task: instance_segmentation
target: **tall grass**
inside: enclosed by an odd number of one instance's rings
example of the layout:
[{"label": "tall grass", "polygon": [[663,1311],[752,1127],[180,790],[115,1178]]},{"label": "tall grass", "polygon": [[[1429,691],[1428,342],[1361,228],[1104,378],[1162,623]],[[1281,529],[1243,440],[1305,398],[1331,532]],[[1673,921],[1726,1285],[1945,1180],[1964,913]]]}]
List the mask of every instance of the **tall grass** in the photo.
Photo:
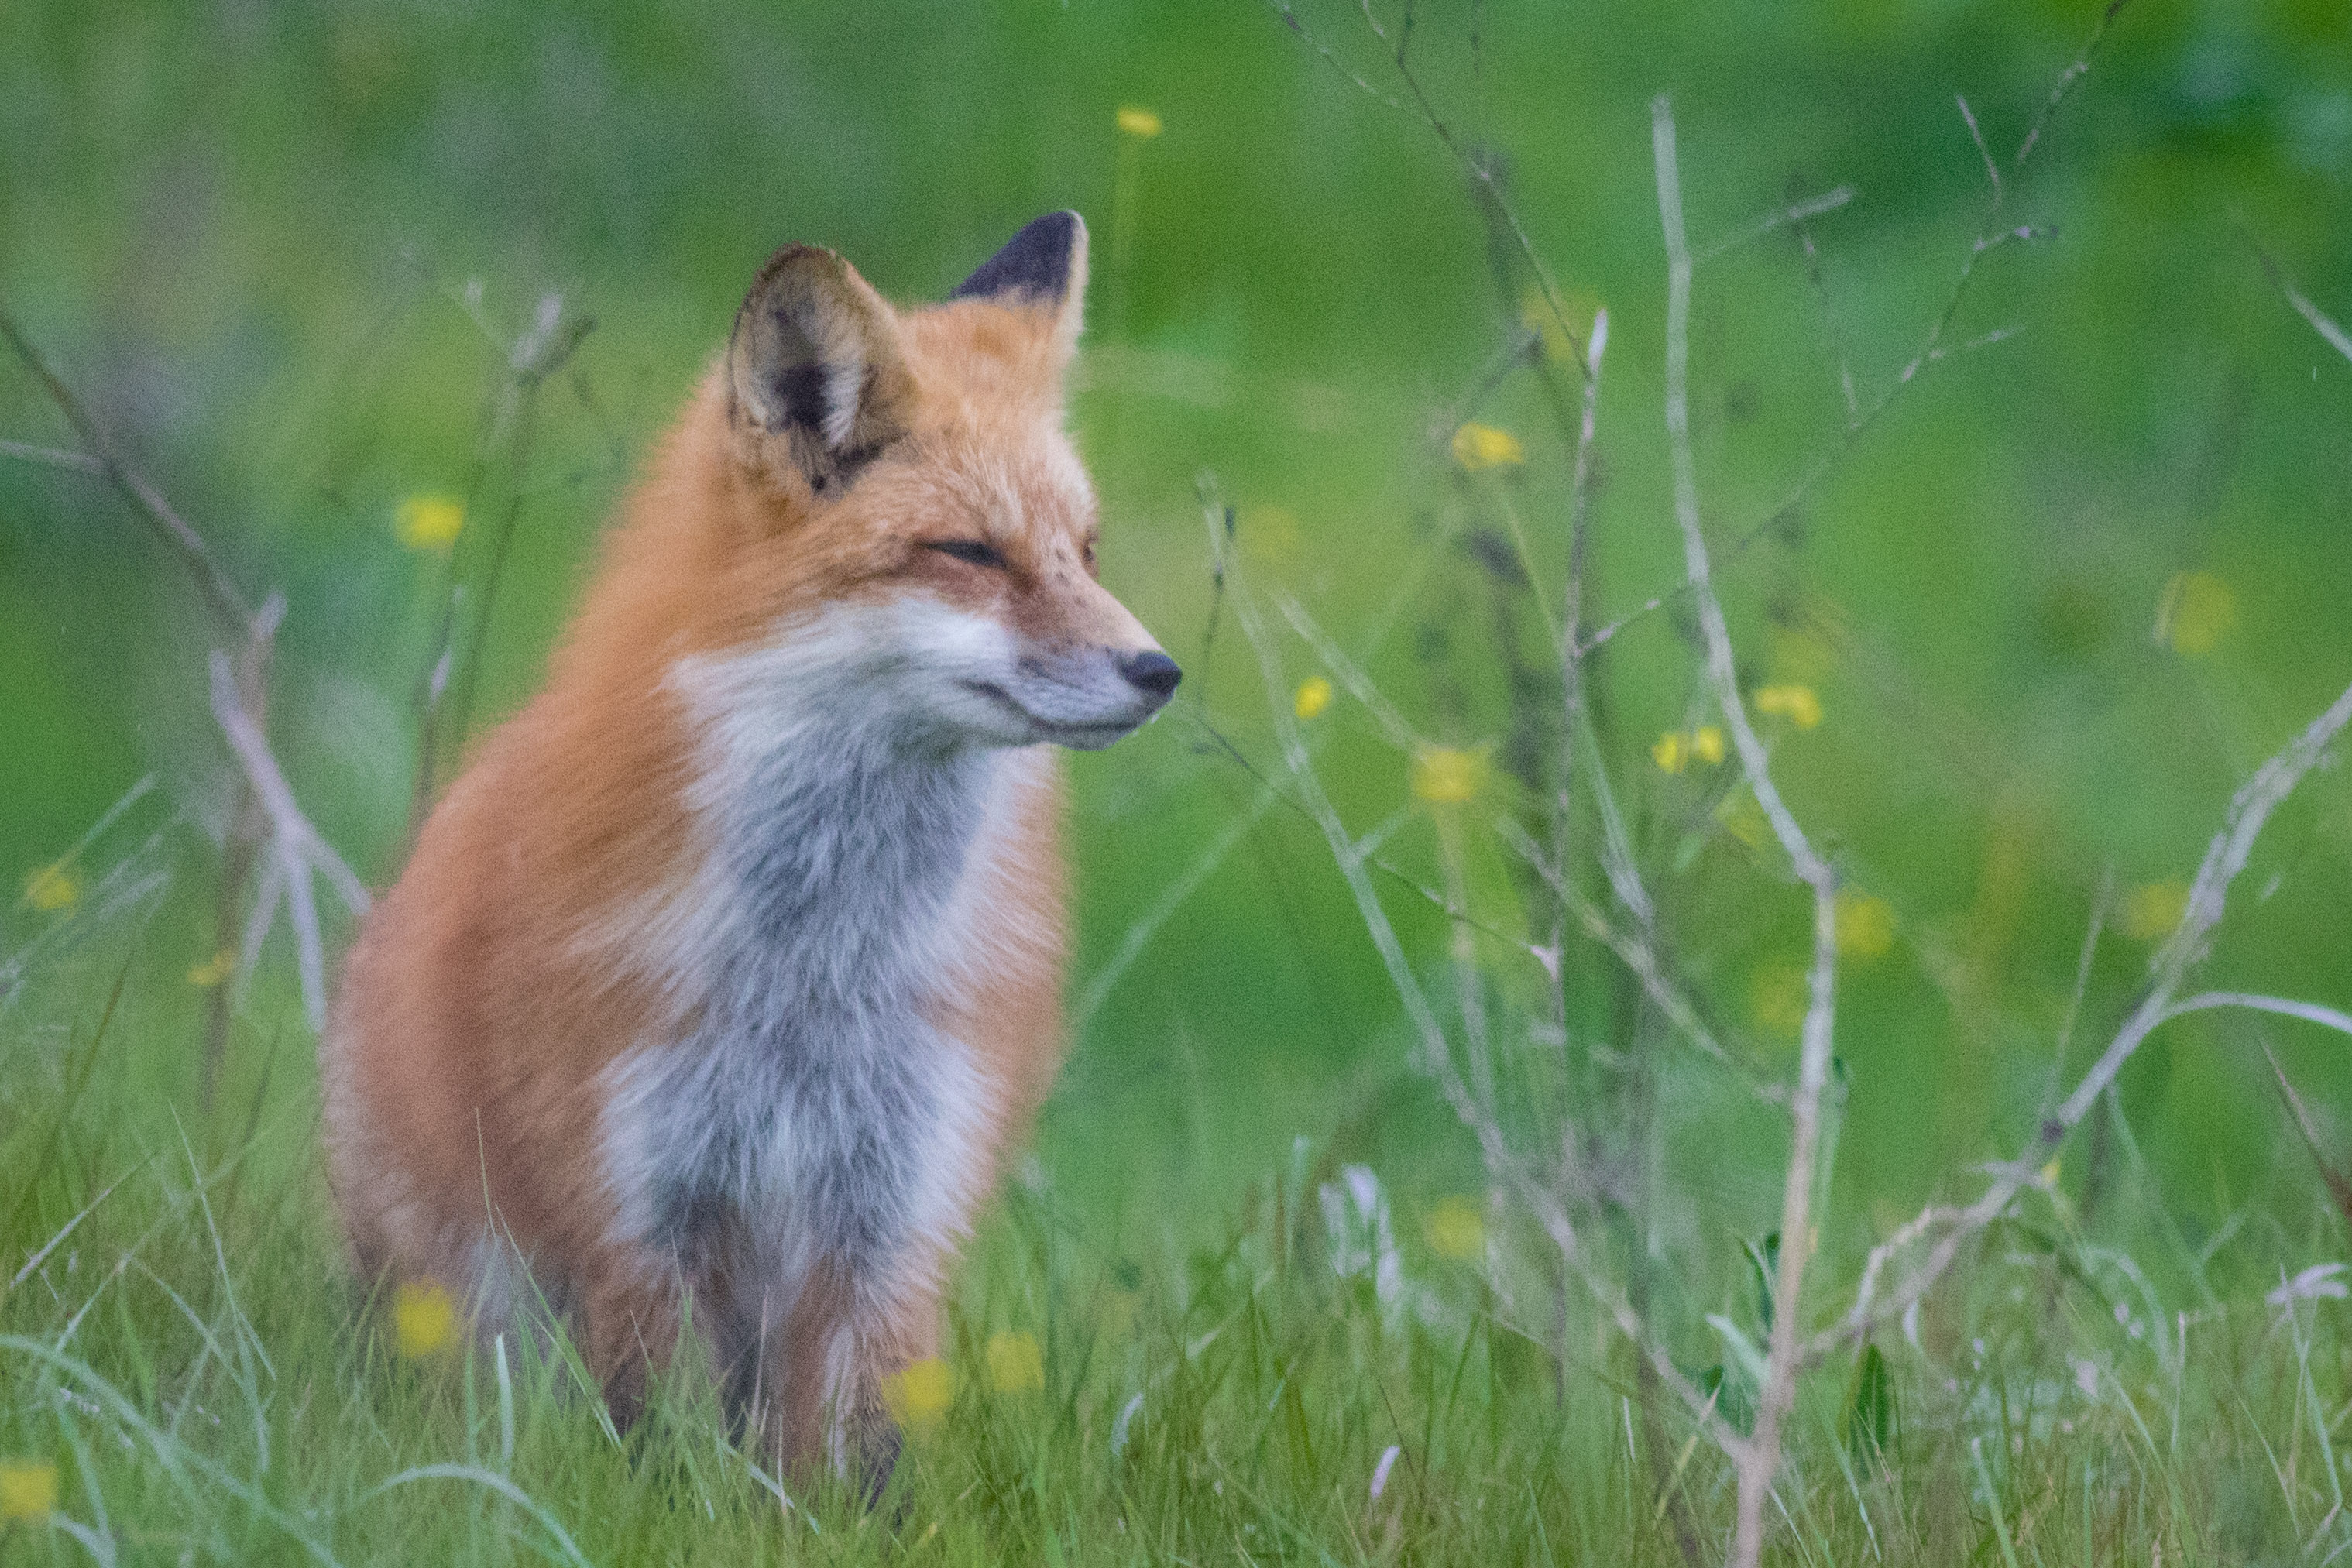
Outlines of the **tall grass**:
[{"label": "tall grass", "polygon": [[[616,1437],[560,1333],[404,1355],[362,1304],[331,1235],[304,1091],[186,1129],[122,1088],[140,1041],[95,1018],[62,1053],[18,1025],[0,1043],[5,1210],[0,1213],[0,1458],[16,1477],[54,1469],[56,1511],[0,1525],[0,1561],[134,1563],[1681,1563],[1675,1521],[1714,1542],[1728,1534],[1733,1472],[1685,1422],[1644,1433],[1624,1342],[1586,1312],[1567,1324],[1568,1377],[1520,1329],[1491,1261],[1510,1239],[1452,1214],[1444,1227],[1305,1145],[1210,1245],[1159,1260],[1076,1232],[1043,1181],[1016,1187],[973,1249],[951,1324],[952,1398],[919,1424],[882,1504],[871,1511],[824,1477],[763,1477],[734,1443],[703,1369],[681,1365],[636,1431]],[[2338,1449],[2352,1360],[2333,1274],[2260,1283],[2273,1258],[2343,1252],[2343,1226],[2323,1216],[2292,1238],[2251,1217],[2226,1265],[2200,1272],[2141,1261],[2096,1243],[2063,1211],[2001,1228],[1902,1333],[1807,1392],[1791,1418],[1770,1560],[1793,1563],[2323,1562],[2352,1542]],[[991,1375],[992,1340],[1034,1335],[1043,1376]],[[1751,1288],[1717,1303],[1750,1333],[1764,1306]],[[2111,1204],[2115,1219],[2155,1219],[2135,1187]]]}]

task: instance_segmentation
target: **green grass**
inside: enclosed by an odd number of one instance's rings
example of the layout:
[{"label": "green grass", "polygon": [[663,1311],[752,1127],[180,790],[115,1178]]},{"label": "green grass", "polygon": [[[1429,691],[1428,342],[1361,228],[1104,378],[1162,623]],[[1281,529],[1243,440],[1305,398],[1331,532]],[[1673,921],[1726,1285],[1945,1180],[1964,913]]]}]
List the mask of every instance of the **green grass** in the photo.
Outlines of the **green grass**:
[{"label": "green grass", "polygon": [[[1412,1201],[1381,1196],[1397,1248],[1386,1286],[1360,1210],[1336,1238],[1319,1188],[1347,1185],[1328,1154],[1305,1145],[1202,1245],[1135,1246],[1086,1232],[1037,1169],[1011,1189],[973,1245],[951,1320],[952,1405],[912,1437],[878,1508],[824,1477],[764,1478],[731,1442],[708,1379],[689,1364],[663,1384],[638,1429],[616,1437],[562,1340],[529,1333],[415,1360],[396,1354],[343,1268],[318,1170],[309,1088],[283,1086],[189,1128],[125,1092],[135,1040],[117,1012],[55,1051],[21,1027],[0,1040],[5,1297],[0,1301],[0,1459],[56,1469],[57,1514],[4,1527],[0,1561],[162,1563],[1680,1563],[1679,1531],[1713,1562],[1728,1531],[1730,1473],[1672,1411],[1648,1412],[1623,1347],[1571,1302],[1562,1322],[1521,1236],[1490,1216],[1483,1257],[1440,1257]],[[2266,1268],[2345,1249],[2343,1228],[2324,1217],[2293,1238],[2252,1217],[2194,1268],[2142,1265],[2083,1231],[2063,1202],[2000,1228],[1919,1315],[1916,1344],[1892,1333],[1847,1375],[1818,1377],[1799,1409],[1769,1561],[1792,1563],[2321,1563],[2352,1541],[2340,1457],[2352,1354],[2335,1301],[2263,1301]],[[1042,1387],[991,1387],[989,1341],[1032,1334],[1042,1351]],[[2161,1228],[2126,1178],[2102,1236]],[[1753,1329],[1753,1293],[1733,1290],[1718,1306]],[[1738,1416],[1736,1370],[1722,1407]]]}]

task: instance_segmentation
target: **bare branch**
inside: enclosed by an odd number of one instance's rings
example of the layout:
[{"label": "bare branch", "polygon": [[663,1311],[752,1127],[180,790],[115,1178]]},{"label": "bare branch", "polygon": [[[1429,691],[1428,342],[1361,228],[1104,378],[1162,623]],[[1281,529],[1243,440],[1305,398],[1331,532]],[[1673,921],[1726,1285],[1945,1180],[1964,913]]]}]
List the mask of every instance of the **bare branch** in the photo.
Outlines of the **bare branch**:
[{"label": "bare branch", "polygon": [[208,604],[233,635],[248,635],[256,612],[226,576],[201,535],[142,477],[121,462],[110,440],[63,381],[52,371],[11,314],[0,308],[0,336],[5,336],[20,360],[41,383],[82,441],[95,466],[188,568]]},{"label": "bare branch", "polygon": [[1811,887],[1814,909],[1814,949],[1791,1113],[1791,1147],[1783,1191],[1774,1319],[1752,1435],[1734,1456],[1738,1481],[1733,1568],[1755,1568],[1761,1558],[1764,1509],[1780,1462],[1781,1426],[1791,1406],[1801,1364],[1801,1289],[1812,1242],[1811,1207],[1821,1130],[1821,1104],[1831,1064],[1835,962],[1834,873],[1814,848],[1782,800],[1769,773],[1769,758],[1746,713],[1726,618],[1714,591],[1700,519],[1688,413],[1688,333],[1693,262],[1685,236],[1671,103],[1664,95],[1652,103],[1657,199],[1668,262],[1664,414],[1671,447],[1675,513],[1699,613],[1710,684],[1741,759],[1743,774],[1800,877]]},{"label": "bare branch", "polygon": [[325,876],[352,915],[364,915],[372,903],[366,889],[303,816],[257,725],[242,706],[228,656],[215,651],[210,661],[212,709],[271,826],[268,846],[277,866],[297,938],[299,974],[307,1015],[313,1030],[324,1027],[326,998],[322,948],[310,884],[312,871]]},{"label": "bare branch", "polygon": [[1977,120],[1964,95],[1955,94],[1958,110],[1973,141],[1981,157],[1990,187],[1993,204],[1998,207],[2005,194],[1999,167],[1986,142]]},{"label": "bare branch", "polygon": [[2327,343],[2348,360],[2352,360],[2352,335],[2319,309],[2287,280],[2283,271],[2269,252],[2248,234],[2245,237],[2261,262],[2270,280],[2296,312],[2303,317]]},{"label": "bare branch", "polygon": [[64,468],[84,473],[102,475],[105,467],[98,459],[86,454],[10,441],[0,441],[0,455],[26,462]]},{"label": "bare branch", "polygon": [[1841,185],[1823,194],[1775,210],[1744,228],[1696,251],[1695,261],[1702,263],[1710,261],[1730,251],[1786,226],[1800,225],[1810,219],[1844,206],[1853,201],[1856,193],[1851,185]]},{"label": "bare branch", "polygon": [[2172,1006],[2166,1014],[2168,1019],[2198,1011],[2225,1008],[2243,1009],[2298,1019],[2352,1037],[2352,1015],[2323,1005],[2258,994],[2229,992],[2206,992],[2191,997]]},{"label": "bare branch", "polygon": [[2129,0],[2110,0],[2093,32],[2074,61],[2063,71],[2049,98],[2016,152],[2011,167],[2023,168],[2063,102],[2082,77],[2088,72],[2117,15],[2123,10]]}]

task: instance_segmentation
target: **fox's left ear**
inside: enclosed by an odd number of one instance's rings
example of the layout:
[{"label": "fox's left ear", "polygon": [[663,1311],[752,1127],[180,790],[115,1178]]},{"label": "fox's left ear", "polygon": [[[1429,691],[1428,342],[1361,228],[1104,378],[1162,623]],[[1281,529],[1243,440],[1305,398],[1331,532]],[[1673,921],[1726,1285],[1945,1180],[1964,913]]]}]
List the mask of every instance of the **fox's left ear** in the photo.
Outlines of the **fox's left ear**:
[{"label": "fox's left ear", "polygon": [[954,290],[951,299],[980,298],[1051,312],[1055,337],[1066,355],[1075,345],[1082,321],[1082,306],[1087,277],[1087,233],[1080,214],[1066,209],[1033,220]]},{"label": "fox's left ear", "polygon": [[915,387],[901,350],[897,317],[887,303],[841,257],[830,250],[795,245],[777,253],[762,269],[740,311],[729,350],[729,381],[736,425],[762,450],[782,455],[819,496],[850,480],[867,459],[905,432]]}]

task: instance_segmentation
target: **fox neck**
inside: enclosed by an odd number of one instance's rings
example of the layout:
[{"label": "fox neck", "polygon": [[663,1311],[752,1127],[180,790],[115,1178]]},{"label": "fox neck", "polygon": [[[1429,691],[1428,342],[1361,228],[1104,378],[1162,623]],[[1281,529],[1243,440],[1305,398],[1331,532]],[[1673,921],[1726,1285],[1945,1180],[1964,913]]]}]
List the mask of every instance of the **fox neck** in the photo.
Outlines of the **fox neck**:
[{"label": "fox neck", "polygon": [[677,682],[702,733],[698,776],[687,793],[703,848],[698,870],[635,928],[639,964],[661,976],[673,1023],[606,1071],[605,1156],[621,1204],[619,1235],[668,1251],[690,1266],[742,1217],[781,1278],[796,1279],[811,1259],[826,1256],[861,1273],[898,1268],[910,1240],[942,1237],[980,1165],[969,1113],[991,1095],[966,1046],[930,1022],[930,998],[964,967],[1003,796],[1043,760],[1031,754],[950,746],[896,724],[820,627],[751,652],[689,663]]},{"label": "fox neck", "polygon": [[756,1032],[786,1009],[800,1020],[825,1020],[862,1036],[881,1014],[909,1007],[955,934],[942,929],[998,786],[1004,752],[953,742],[895,717],[843,645],[855,640],[835,616],[772,646],[686,670],[682,683],[703,727],[700,775],[689,791],[709,859],[701,883],[725,901],[730,934],[718,943],[702,1007]]}]

